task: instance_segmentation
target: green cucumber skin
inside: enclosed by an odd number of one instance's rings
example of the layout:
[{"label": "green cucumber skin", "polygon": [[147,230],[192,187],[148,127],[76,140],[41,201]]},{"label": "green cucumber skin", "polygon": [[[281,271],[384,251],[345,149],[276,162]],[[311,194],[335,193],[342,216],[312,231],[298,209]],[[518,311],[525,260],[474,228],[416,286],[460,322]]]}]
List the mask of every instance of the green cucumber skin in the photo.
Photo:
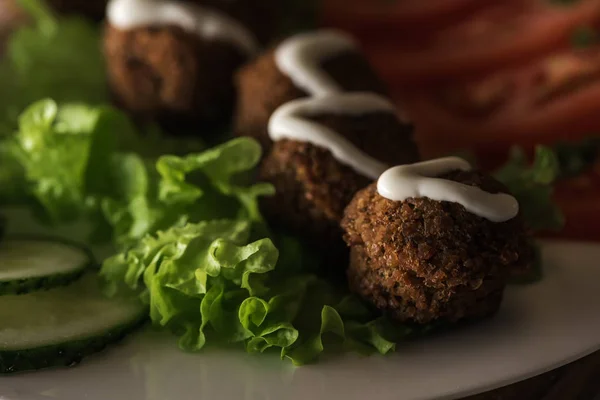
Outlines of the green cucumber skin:
[{"label": "green cucumber skin", "polygon": [[4,351],[0,350],[0,374],[12,374],[21,372],[32,371],[53,367],[72,367],[77,365],[86,357],[102,351],[108,346],[116,343],[120,341],[129,334],[143,325],[147,320],[147,313],[142,313],[136,320],[100,335],[89,338],[62,344],[42,347],[34,349],[10,351]]},{"label": "green cucumber skin", "polygon": [[[41,234],[8,234],[2,239],[11,240],[17,240],[40,241],[52,242],[62,244],[79,249],[85,253],[88,257],[90,261],[90,265],[99,268],[99,264],[95,258],[91,250],[85,245],[79,242],[58,236],[45,235]],[[0,223],[1,226],[1,220]]]},{"label": "green cucumber skin", "polygon": [[[7,282],[0,282],[0,296],[7,295],[18,294],[17,295],[30,293],[35,291],[48,290],[58,287],[67,285],[77,280],[92,268],[98,268],[98,264],[90,250],[82,244],[61,238],[42,235],[8,235],[3,239],[10,240],[24,240],[53,242],[67,245],[79,249],[85,253],[89,260],[88,264],[80,270],[71,273],[35,278],[27,278],[19,280]],[[1,238],[2,222],[0,218],[0,240]]]},{"label": "green cucumber skin", "polygon": [[48,290],[62,286],[65,286],[77,280],[87,272],[93,264],[89,263],[87,267],[69,274],[63,274],[46,277],[30,278],[7,282],[0,282],[0,296],[5,295],[20,295],[43,290]]}]

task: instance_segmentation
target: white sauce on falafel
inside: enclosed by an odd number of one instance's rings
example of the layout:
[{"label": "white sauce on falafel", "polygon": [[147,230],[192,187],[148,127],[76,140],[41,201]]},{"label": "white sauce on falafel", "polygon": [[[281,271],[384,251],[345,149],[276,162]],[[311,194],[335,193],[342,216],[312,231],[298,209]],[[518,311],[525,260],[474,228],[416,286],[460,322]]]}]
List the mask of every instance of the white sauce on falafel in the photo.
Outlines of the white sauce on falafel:
[{"label": "white sauce on falafel", "polygon": [[233,18],[221,12],[194,4],[173,0],[111,0],[107,7],[107,19],[111,25],[124,30],[153,26],[166,26],[171,25],[180,27],[203,38],[226,41],[235,45],[246,54],[251,55],[256,53],[260,49],[257,40],[249,30]]},{"label": "white sauce on falafel", "polygon": [[319,31],[295,35],[282,42],[275,51],[275,62],[280,71],[289,77],[296,86],[304,90],[312,96],[321,96],[333,93],[340,93],[342,89],[321,67],[321,63],[326,59],[334,55],[350,50],[354,50],[357,46],[354,40],[346,34],[333,30],[321,30]]},{"label": "white sauce on falafel", "polygon": [[373,93],[361,92],[324,95],[320,97],[304,98],[288,102],[277,109],[270,119],[268,129],[270,138],[275,141],[283,139],[288,139],[310,143],[329,150],[336,159],[361,174],[372,179],[377,179],[389,166],[366,154],[343,136],[325,126],[310,120],[306,117],[326,114],[358,116],[371,113],[382,112],[396,114],[396,108],[390,101],[383,97]]},{"label": "white sauce on falafel", "polygon": [[396,166],[385,171],[378,179],[377,186],[378,193],[382,196],[393,201],[403,201],[409,198],[425,197],[437,201],[444,201],[458,203],[471,213],[494,222],[503,222],[514,218],[519,213],[519,204],[513,196],[502,193],[493,194],[476,187],[440,178],[438,176],[457,170],[464,171],[470,171],[473,167],[466,161],[457,157],[448,157],[407,165]]},{"label": "white sauce on falafel", "polygon": [[446,201],[460,204],[469,212],[493,222],[504,222],[516,217],[519,211],[519,204],[513,196],[502,193],[493,194],[476,187],[438,177],[455,170],[470,171],[472,166],[462,158],[450,157],[389,168],[384,164],[365,153],[340,134],[319,123],[311,121],[308,117],[326,113],[357,116],[375,112],[393,112],[402,122],[407,120],[390,101],[374,93],[346,93],[321,67],[322,62],[329,57],[356,48],[356,44],[350,37],[335,31],[319,31],[294,36],[283,42],[275,51],[275,62],[280,71],[289,77],[296,86],[305,91],[312,97],[295,100],[280,106],[271,116],[268,128],[269,136],[273,141],[288,139],[309,143],[327,149],[339,161],[365,176],[377,180],[377,189],[380,195],[393,201],[403,201],[409,198],[428,198],[435,201]]}]

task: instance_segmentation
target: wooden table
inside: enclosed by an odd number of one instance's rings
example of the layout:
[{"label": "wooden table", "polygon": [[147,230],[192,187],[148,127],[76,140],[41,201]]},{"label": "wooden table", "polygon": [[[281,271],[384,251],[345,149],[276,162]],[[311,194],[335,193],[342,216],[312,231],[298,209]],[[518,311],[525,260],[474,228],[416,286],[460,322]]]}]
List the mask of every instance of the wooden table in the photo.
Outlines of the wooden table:
[{"label": "wooden table", "polygon": [[469,397],[463,400],[600,400],[600,351],[585,358],[548,373],[490,392]]}]

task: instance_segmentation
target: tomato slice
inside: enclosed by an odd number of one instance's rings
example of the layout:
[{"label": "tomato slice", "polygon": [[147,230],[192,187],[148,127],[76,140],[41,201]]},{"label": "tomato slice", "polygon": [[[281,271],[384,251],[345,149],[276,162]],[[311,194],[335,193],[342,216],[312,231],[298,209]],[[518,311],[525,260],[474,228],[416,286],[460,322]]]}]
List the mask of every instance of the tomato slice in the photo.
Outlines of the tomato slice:
[{"label": "tomato slice", "polygon": [[571,49],[556,53],[523,67],[505,70],[484,78],[466,82],[460,81],[417,89],[400,91],[404,108],[417,127],[417,140],[426,156],[437,156],[462,148],[472,148],[489,160],[506,153],[507,148],[516,143],[530,149],[537,144],[550,144],[560,140],[573,140],[585,137],[600,130],[600,45],[584,49]]},{"label": "tomato slice", "polygon": [[412,27],[422,29],[424,25],[431,26],[435,23],[442,24],[446,21],[453,21],[471,11],[493,2],[502,0],[489,0],[485,1],[477,0],[377,0],[370,1],[360,0],[325,0],[322,4],[322,22],[328,26],[335,26],[353,30],[353,29],[384,27],[388,29]]},{"label": "tomato slice", "polygon": [[481,9],[447,28],[421,35],[383,35],[375,42],[365,41],[366,52],[387,81],[392,85],[409,86],[448,77],[458,78],[523,63],[567,45],[572,35],[580,26],[591,24],[600,18],[600,2],[596,0],[582,0],[570,6],[557,6],[546,0],[508,0],[501,2],[487,3],[492,5]]}]

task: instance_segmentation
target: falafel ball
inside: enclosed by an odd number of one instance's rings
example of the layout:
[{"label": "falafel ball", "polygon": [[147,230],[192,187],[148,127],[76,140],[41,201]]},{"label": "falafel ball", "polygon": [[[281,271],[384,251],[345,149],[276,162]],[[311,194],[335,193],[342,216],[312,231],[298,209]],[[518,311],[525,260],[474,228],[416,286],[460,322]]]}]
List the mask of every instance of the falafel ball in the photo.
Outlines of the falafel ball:
[{"label": "falafel ball", "polygon": [[[285,41],[261,56],[253,62],[242,67],[236,75],[235,82],[238,94],[237,105],[234,121],[234,134],[238,136],[249,136],[258,140],[266,151],[273,145],[267,131],[268,121],[276,109],[289,101],[314,95],[305,89],[298,87],[286,73],[282,72],[276,60],[276,53],[281,47],[297,39],[301,40],[303,35],[297,35]],[[318,63],[323,72],[338,85],[342,92],[371,92],[383,95],[387,94],[386,87],[358,48],[353,46],[349,46],[345,49],[332,52]],[[318,31],[313,33],[303,34],[316,36],[329,33],[328,31]]]},{"label": "falafel ball", "polygon": [[[231,114],[234,101],[233,75],[235,70],[250,58],[273,32],[274,22],[269,7],[270,1],[258,0],[241,0],[233,2],[210,0],[179,1],[175,0],[148,2],[144,0],[112,0],[109,5],[104,41],[104,49],[110,86],[115,102],[142,120],[158,121],[170,133],[221,126]],[[150,10],[148,19],[140,21],[135,15],[135,7],[156,7]],[[168,8],[170,13],[163,11]]]},{"label": "falafel ball", "polygon": [[[512,269],[525,267],[532,263],[533,253],[520,215],[505,222],[496,223],[470,213],[461,204],[435,201],[427,198],[412,198],[399,202],[386,199],[378,193],[375,183],[357,194],[345,211],[342,226],[345,231],[344,239],[351,249],[350,262],[347,274],[351,289],[369,303],[397,320],[424,323],[440,320],[448,322],[485,317],[494,314],[499,308],[508,276]],[[478,172],[461,172],[457,171],[440,177],[473,186],[491,193],[507,193],[507,189],[495,179]]]},{"label": "falafel ball", "polygon": [[[284,139],[275,142],[260,166],[259,179],[274,185],[276,192],[275,196],[263,198],[261,208],[264,214],[271,224],[285,229],[304,238],[316,248],[321,250],[333,271],[343,271],[347,263],[347,250],[343,242],[340,224],[346,206],[357,192],[371,183],[372,179],[361,174],[351,167],[340,162],[329,150],[307,142]],[[344,137],[360,150],[383,163],[390,164],[416,162],[419,158],[418,151],[412,139],[412,127],[400,121],[394,113],[384,112],[376,112],[357,116],[324,114],[314,115],[307,118],[324,126]]]}]

